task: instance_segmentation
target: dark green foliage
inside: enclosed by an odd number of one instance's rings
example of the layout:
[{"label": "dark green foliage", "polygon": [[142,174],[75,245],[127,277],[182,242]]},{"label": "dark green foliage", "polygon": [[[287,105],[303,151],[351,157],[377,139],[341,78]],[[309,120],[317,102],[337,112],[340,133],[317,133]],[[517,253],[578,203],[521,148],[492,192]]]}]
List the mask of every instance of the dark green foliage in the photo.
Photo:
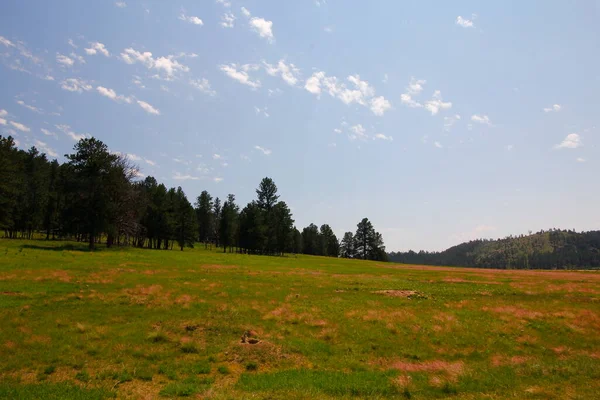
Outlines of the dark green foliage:
[{"label": "dark green foliage", "polygon": [[[131,164],[126,157],[109,151],[107,145],[94,138],[81,139],[74,147],[74,153],[65,155],[68,161],[61,165],[56,160],[50,161],[34,147],[26,151],[18,150],[13,139],[0,136],[0,227],[8,238],[32,238],[34,233],[43,233],[47,240],[57,238],[87,242],[91,251],[102,241],[109,247],[116,245],[130,245],[155,249],[171,249],[176,245],[181,251],[199,241],[223,248],[223,252],[236,250],[241,253],[276,255],[299,253],[336,257],[340,256],[340,244],[330,225],[324,223],[320,229],[313,223],[301,232],[295,227],[292,213],[286,202],[280,201],[277,187],[270,177],[263,178],[256,190],[257,198],[240,211],[233,194],[229,194],[224,202],[204,191],[197,198],[194,209],[181,188],[168,188],[152,177],[136,181],[137,167]],[[367,258],[381,260],[384,248],[379,233],[368,231],[369,235]],[[342,253],[343,257],[355,257],[353,240],[352,249],[344,247]],[[160,337],[148,338],[160,342]]]},{"label": "dark green foliage", "polygon": [[507,269],[591,269],[600,268],[600,231],[594,231],[578,233],[574,231],[558,230],[554,229],[529,235],[511,236],[503,239],[493,240],[475,240],[458,245],[441,252],[411,251],[407,252],[389,253],[390,260],[396,262],[415,264],[459,266],[484,268]]},{"label": "dark green foliage", "polygon": [[220,374],[227,375],[231,372],[227,366],[219,366],[217,369],[217,370]]},{"label": "dark green foliage", "polygon": [[90,376],[88,372],[84,370],[78,372],[75,376],[76,379],[83,382],[87,382],[90,380]]},{"label": "dark green foliage", "polygon": [[0,399],[33,399],[56,400],[68,399],[77,400],[103,400],[109,398],[114,398],[114,394],[104,389],[89,389],[67,383],[61,383],[53,384],[49,383],[37,384],[14,384],[0,383]]},{"label": "dark green foliage", "polygon": [[372,372],[368,371],[347,373],[335,371],[289,370],[271,373],[253,374],[243,373],[236,385],[242,389],[250,392],[263,391],[284,391],[297,390],[307,394],[325,393],[329,396],[371,398],[391,397],[399,395],[398,387],[390,380],[396,373],[382,372]]},{"label": "dark green foliage", "polygon": [[363,218],[357,226],[357,230],[354,236],[354,251],[355,257],[367,260],[387,261],[387,255],[385,252],[385,248],[381,234],[375,231],[371,223],[367,218]]},{"label": "dark green foliage", "polygon": [[254,362],[250,362],[245,365],[245,369],[248,371],[254,371],[258,370],[258,364]]}]

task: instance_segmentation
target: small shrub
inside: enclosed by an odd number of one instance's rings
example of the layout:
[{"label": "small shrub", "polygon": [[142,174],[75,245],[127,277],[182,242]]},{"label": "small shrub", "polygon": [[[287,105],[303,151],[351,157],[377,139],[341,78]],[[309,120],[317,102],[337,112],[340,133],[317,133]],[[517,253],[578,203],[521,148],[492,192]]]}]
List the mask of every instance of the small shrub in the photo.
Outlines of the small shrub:
[{"label": "small shrub", "polygon": [[78,372],[75,376],[76,379],[83,382],[87,382],[90,380],[90,376],[88,372],[84,370]]},{"label": "small shrub", "polygon": [[154,343],[162,343],[167,342],[170,340],[168,338],[163,332],[159,331],[154,331],[156,332],[151,332],[147,337],[148,340]]},{"label": "small shrub", "polygon": [[412,397],[412,395],[410,391],[406,386],[403,391],[403,396],[407,399],[411,399]]},{"label": "small shrub", "polygon": [[246,364],[245,369],[248,371],[256,371],[258,368],[258,364],[254,362],[250,362]]},{"label": "small shrub", "polygon": [[216,358],[214,356],[210,356],[209,355],[208,360],[210,363],[214,363],[216,362]]},{"label": "small shrub", "polygon": [[188,354],[197,354],[199,351],[197,347],[194,344],[190,343],[185,343],[187,344],[183,344],[181,347],[182,352]]},{"label": "small shrub", "polygon": [[230,372],[229,368],[226,366],[219,366],[217,369],[218,372],[224,375],[228,375]]},{"label": "small shrub", "polygon": [[453,394],[451,395],[457,394],[457,389],[451,385],[447,382],[446,382],[442,388],[442,392],[446,394]]},{"label": "small shrub", "polygon": [[49,375],[55,372],[56,368],[54,365],[51,365],[47,367],[43,370],[44,374]]},{"label": "small shrub", "polygon": [[146,369],[142,369],[138,371],[136,371],[136,378],[140,380],[147,381],[152,381],[153,377],[153,375],[151,371]]},{"label": "small shrub", "polygon": [[193,365],[192,369],[192,373],[197,374],[210,374],[211,370],[211,367],[208,361],[203,361]]},{"label": "small shrub", "polygon": [[160,365],[158,371],[159,374],[165,375],[168,379],[173,380],[177,380],[178,377],[176,371],[169,366],[165,365]]},{"label": "small shrub", "polygon": [[128,371],[124,370],[120,372],[115,372],[113,375],[113,379],[114,379],[122,383],[124,382],[128,382],[133,380],[133,377]]}]

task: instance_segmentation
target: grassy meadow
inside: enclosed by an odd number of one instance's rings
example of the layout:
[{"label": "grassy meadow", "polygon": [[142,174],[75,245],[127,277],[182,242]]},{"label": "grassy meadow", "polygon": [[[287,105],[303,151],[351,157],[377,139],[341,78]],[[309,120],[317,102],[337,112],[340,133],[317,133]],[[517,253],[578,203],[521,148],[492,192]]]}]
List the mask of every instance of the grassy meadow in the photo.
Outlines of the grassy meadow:
[{"label": "grassy meadow", "polygon": [[102,249],[89,253],[82,244],[66,242],[0,240],[0,398],[19,399],[142,399],[183,397],[217,399],[447,398],[466,399],[595,399],[600,395],[600,273],[594,272],[480,270],[473,269],[414,266],[306,256],[269,257],[229,254],[201,248],[172,251],[129,249]]}]

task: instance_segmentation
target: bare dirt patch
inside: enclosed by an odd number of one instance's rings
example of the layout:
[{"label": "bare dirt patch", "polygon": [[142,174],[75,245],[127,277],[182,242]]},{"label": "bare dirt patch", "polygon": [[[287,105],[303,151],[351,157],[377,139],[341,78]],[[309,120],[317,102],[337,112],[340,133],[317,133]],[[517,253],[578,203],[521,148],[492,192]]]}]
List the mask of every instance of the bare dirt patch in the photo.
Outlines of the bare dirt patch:
[{"label": "bare dirt patch", "polygon": [[463,374],[465,369],[463,361],[450,362],[439,360],[431,360],[433,361],[414,362],[398,361],[390,363],[380,362],[379,364],[384,365],[388,368],[395,369],[407,373],[423,372],[428,373],[444,374],[449,380],[456,381],[459,376]]},{"label": "bare dirt patch", "polygon": [[411,290],[381,290],[377,291],[373,291],[372,293],[385,295],[385,296],[411,299],[416,298],[427,298],[426,296],[421,293],[417,291]]}]

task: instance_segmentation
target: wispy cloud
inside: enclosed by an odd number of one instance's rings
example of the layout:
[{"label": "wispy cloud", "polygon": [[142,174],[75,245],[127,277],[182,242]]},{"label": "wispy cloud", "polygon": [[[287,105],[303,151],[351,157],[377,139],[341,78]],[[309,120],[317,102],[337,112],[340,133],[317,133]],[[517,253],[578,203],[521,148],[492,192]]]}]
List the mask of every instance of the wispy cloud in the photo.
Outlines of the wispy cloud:
[{"label": "wispy cloud", "polygon": [[55,151],[44,142],[41,141],[36,139],[35,142],[35,146],[45,153],[52,157],[57,157],[58,155]]},{"label": "wispy cloud", "polygon": [[236,64],[230,64],[228,65],[220,65],[220,70],[224,72],[226,75],[242,84],[246,85],[254,89],[255,89],[261,86],[261,82],[258,80],[252,80],[247,72],[258,69],[258,65],[249,64],[245,64],[240,66]]},{"label": "wispy cloud", "polygon": [[137,103],[143,110],[150,114],[156,115],[160,115],[160,111],[148,103],[144,101],[138,100]]},{"label": "wispy cloud", "polygon": [[463,16],[458,16],[456,19],[455,23],[460,26],[464,28],[473,28],[474,26],[474,25],[473,21],[462,17]]},{"label": "wispy cloud", "polygon": [[21,123],[13,121],[9,121],[10,126],[11,125],[18,130],[24,132],[30,132],[31,129],[25,125]]},{"label": "wispy cloud", "polygon": [[92,85],[86,81],[80,78],[69,78],[61,81],[61,88],[68,91],[81,93],[83,91],[88,91],[92,89]]},{"label": "wispy cloud", "polygon": [[557,104],[555,104],[550,107],[543,108],[543,111],[547,113],[552,112],[559,112],[561,109],[562,108],[561,105]]},{"label": "wispy cloud", "polygon": [[565,139],[560,143],[554,146],[557,149],[564,149],[562,148],[572,149],[577,148],[582,146],[582,144],[580,136],[576,133],[572,133],[567,135]]},{"label": "wispy cloud", "polygon": [[107,57],[111,57],[109,52],[106,48],[105,45],[99,42],[93,42],[89,48],[85,48],[85,51],[87,55],[95,55],[99,53]]},{"label": "wispy cloud", "polygon": [[269,149],[267,149],[262,147],[258,145],[257,145],[253,147],[255,148],[255,149],[261,152],[265,155],[269,155],[273,152]]},{"label": "wispy cloud", "polygon": [[475,122],[486,125],[491,126],[492,124],[488,116],[486,115],[472,115],[471,118],[472,121]]},{"label": "wispy cloud", "polygon": [[90,135],[85,133],[81,134],[76,133],[72,131],[70,126],[65,124],[58,124],[60,125],[55,125],[55,127],[73,140],[78,141],[85,138],[90,137]]},{"label": "wispy cloud", "polygon": [[189,80],[189,84],[193,87],[211,96],[215,96],[216,95],[216,91],[212,90],[210,84],[208,80],[204,78],[200,79],[194,80]]},{"label": "wispy cloud", "polygon": [[99,85],[96,89],[101,95],[107,97],[112,100],[116,102],[124,102],[130,105],[133,101],[132,97],[128,97],[123,95],[117,95],[117,93],[112,89],[107,88],[100,86]]},{"label": "wispy cloud", "polygon": [[202,26],[203,24],[203,20],[196,16],[186,16],[183,12],[181,15],[180,13],[179,19],[195,25],[199,25]]}]

